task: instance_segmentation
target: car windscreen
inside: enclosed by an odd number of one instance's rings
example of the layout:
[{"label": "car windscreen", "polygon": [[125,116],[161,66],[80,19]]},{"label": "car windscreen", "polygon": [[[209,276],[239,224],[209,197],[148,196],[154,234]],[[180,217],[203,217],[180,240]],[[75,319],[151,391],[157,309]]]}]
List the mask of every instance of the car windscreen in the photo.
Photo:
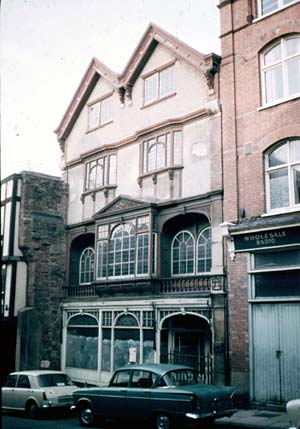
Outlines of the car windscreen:
[{"label": "car windscreen", "polygon": [[182,369],[178,370],[173,370],[168,372],[163,378],[166,382],[167,385],[178,386],[191,385],[200,383],[200,380],[195,371],[187,369]]},{"label": "car windscreen", "polygon": [[44,374],[37,377],[38,379],[38,383],[40,387],[53,387],[70,386],[75,385],[67,374],[60,374],[50,373],[48,374]]}]

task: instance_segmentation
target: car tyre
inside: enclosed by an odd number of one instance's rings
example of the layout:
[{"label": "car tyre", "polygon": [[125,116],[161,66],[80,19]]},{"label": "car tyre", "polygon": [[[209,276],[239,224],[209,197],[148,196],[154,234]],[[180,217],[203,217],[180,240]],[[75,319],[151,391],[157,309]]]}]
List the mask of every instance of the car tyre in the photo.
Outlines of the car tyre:
[{"label": "car tyre", "polygon": [[87,404],[82,405],[79,410],[79,421],[82,426],[87,427],[91,427],[95,425],[96,418],[95,417],[94,411],[92,409],[90,404],[86,403]]},{"label": "car tyre", "polygon": [[153,429],[171,429],[171,422],[170,418],[166,413],[160,412],[161,413],[157,413],[154,417],[154,420]]},{"label": "car tyre", "polygon": [[28,417],[32,419],[36,419],[38,418],[40,414],[40,410],[38,406],[35,402],[32,401],[28,403],[26,407],[26,413]]}]

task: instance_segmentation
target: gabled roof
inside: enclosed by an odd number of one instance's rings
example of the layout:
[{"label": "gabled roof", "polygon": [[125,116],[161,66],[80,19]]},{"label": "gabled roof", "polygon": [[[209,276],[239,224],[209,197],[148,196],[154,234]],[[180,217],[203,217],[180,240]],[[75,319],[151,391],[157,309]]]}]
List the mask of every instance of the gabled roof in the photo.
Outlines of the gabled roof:
[{"label": "gabled roof", "polygon": [[109,203],[103,208],[98,211],[98,212],[94,214],[93,218],[96,219],[108,216],[116,215],[121,214],[128,212],[155,206],[158,200],[149,199],[149,200],[133,198],[129,196],[125,195],[120,195]]},{"label": "gabled roof", "polygon": [[184,59],[196,67],[205,71],[205,56],[199,52],[164,30],[152,23],[148,27],[133,53],[119,78],[121,84],[126,87],[128,85],[133,85],[135,81],[156,47],[159,43],[166,47],[179,57]]},{"label": "gabled roof", "polygon": [[118,88],[119,84],[118,79],[118,74],[114,72],[96,58],[94,57],[91,61],[75,93],[60,123],[55,132],[59,141],[64,141],[72,128],[81,110],[100,77],[101,77],[108,81],[114,88]]},{"label": "gabled roof", "polygon": [[213,76],[217,71],[220,61],[220,57],[215,54],[204,55],[199,52],[178,39],[156,25],[151,23],[148,27],[121,74],[115,73],[96,58],[93,58],[72,100],[65,113],[61,122],[55,131],[58,139],[62,145],[70,132],[80,112],[100,77],[105,79],[112,84],[113,88],[118,89],[121,98],[127,91],[130,98],[131,92],[130,90],[133,85],[158,44],[161,44],[170,50],[178,57],[182,58],[189,63],[200,70],[205,74],[209,88],[213,88]]}]

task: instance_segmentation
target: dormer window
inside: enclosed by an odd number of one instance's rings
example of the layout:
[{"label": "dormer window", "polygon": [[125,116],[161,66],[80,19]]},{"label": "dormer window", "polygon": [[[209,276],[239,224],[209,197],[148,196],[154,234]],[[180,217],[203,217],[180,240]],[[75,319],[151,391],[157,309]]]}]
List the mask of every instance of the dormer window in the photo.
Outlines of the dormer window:
[{"label": "dormer window", "polygon": [[112,98],[113,97],[109,96],[88,105],[88,131],[90,131],[109,123],[112,121]]},{"label": "dormer window", "polygon": [[175,68],[173,64],[172,66],[168,67],[156,72],[149,75],[144,79],[144,104],[146,105],[167,97],[175,92]]}]

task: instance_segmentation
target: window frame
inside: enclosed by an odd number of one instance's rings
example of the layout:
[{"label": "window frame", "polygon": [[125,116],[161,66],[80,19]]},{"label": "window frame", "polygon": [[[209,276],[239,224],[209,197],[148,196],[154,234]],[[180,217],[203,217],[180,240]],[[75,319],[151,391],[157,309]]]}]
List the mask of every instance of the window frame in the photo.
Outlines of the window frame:
[{"label": "window frame", "polygon": [[[260,70],[261,92],[261,97],[262,107],[266,107],[281,103],[294,98],[300,97],[300,87],[298,92],[290,95],[288,93],[288,82],[289,84],[287,66],[288,62],[294,59],[300,58],[300,51],[288,56],[286,53],[286,44],[287,40],[295,38],[300,39],[300,34],[293,34],[291,35],[282,37],[278,39],[270,45],[265,48],[260,54]],[[267,82],[266,75],[268,71],[273,70],[280,65],[282,72],[282,78],[283,96],[279,98],[275,98],[270,101],[267,101]],[[274,49],[274,48],[280,44],[281,58],[278,60],[274,61],[270,64],[265,65],[265,56]]]},{"label": "window frame", "polygon": [[[85,177],[84,192],[92,192],[98,189],[106,188],[104,187],[109,186],[117,186],[117,153],[111,153],[97,158],[90,161],[85,164]],[[95,185],[93,188],[91,185],[92,180],[92,169],[96,169]],[[100,185],[97,185],[98,172],[99,170],[102,177]],[[114,172],[112,175],[112,168]],[[113,168],[113,163],[115,165]],[[95,163],[95,165],[91,164]]]},{"label": "window frame", "polygon": [[[141,77],[144,79],[143,86],[143,106],[146,107],[165,99],[171,96],[176,94],[176,73],[175,62],[170,63],[172,64],[168,64],[147,74]],[[170,90],[165,94],[161,96],[161,79],[162,81],[161,75],[168,70],[172,70],[173,75],[172,78],[172,86]],[[156,94],[155,98],[146,99],[146,82],[156,77],[157,77],[157,81],[155,90]]]},{"label": "window frame", "polygon": [[[82,250],[79,260],[79,286],[88,285],[92,284],[94,282],[95,274],[95,250],[90,246],[89,246]],[[81,281],[82,273],[82,260],[84,255],[87,251],[92,252],[93,256],[93,260],[88,264],[91,266],[89,271],[85,271],[85,276],[86,276],[92,279],[91,280],[87,282],[83,282]],[[90,259],[89,255],[86,257]],[[85,261],[85,265],[86,267],[86,263]]]},{"label": "window frame", "polygon": [[[288,139],[281,141],[269,148],[265,155],[265,164],[264,162],[265,170],[264,172],[265,176],[266,202],[267,213],[274,214],[278,213],[282,213],[296,210],[300,208],[300,202],[297,204],[295,204],[295,193],[293,175],[293,168],[298,165],[300,166],[300,159],[295,161],[291,161],[290,146],[292,141],[298,141],[300,145],[300,138],[296,138]],[[288,174],[289,202],[289,206],[281,207],[271,208],[271,198],[270,177],[270,173],[278,171],[283,170],[287,168]],[[283,145],[287,145],[287,152],[288,162],[273,167],[269,167],[269,158],[272,153],[280,147],[285,146]]]},{"label": "window frame", "polygon": [[[172,240],[171,247],[171,275],[175,277],[178,277],[195,275],[195,247],[195,239],[193,235],[190,231],[186,230],[182,230],[178,232],[177,232],[173,238]],[[187,234],[192,238],[193,244],[193,268],[192,272],[188,272],[182,273],[180,271],[180,265],[181,261],[180,257],[178,260],[179,266],[179,273],[175,274],[174,271],[174,247],[175,241],[180,234]],[[187,264],[189,260],[187,258],[184,263]]]},{"label": "window frame", "polygon": [[268,16],[278,11],[286,8],[293,4],[297,3],[299,1],[297,0],[291,0],[289,3],[285,4],[282,2],[285,0],[278,0],[278,7],[271,11],[266,13],[263,13],[263,5],[262,7],[263,0],[259,0],[257,3],[258,7],[257,11],[259,19],[260,18],[264,18],[262,17]]},{"label": "window frame", "polygon": [[[211,272],[212,264],[212,234],[211,236],[212,231],[211,226],[207,226],[201,230],[198,236],[196,246],[196,270],[197,274],[202,274],[209,273]],[[203,236],[206,231],[209,231],[209,237],[206,241],[205,246],[205,255],[204,262],[205,268],[207,268],[208,260],[210,261],[210,270],[200,271],[199,268],[199,242],[200,240]],[[208,247],[209,245],[210,249],[210,258],[207,257]]]},{"label": "window frame", "polygon": [[[99,99],[94,100],[88,103],[87,106],[87,133],[91,132],[108,124],[113,122],[113,118],[112,105],[113,97],[112,99],[113,92],[108,94],[107,94]],[[110,106],[110,113],[109,118],[103,121],[102,118],[103,116],[102,111],[103,105],[108,101],[110,101],[111,105]],[[97,107],[98,105],[99,111],[97,115],[97,125],[93,126],[90,126],[91,117],[91,113],[92,109]]]}]

